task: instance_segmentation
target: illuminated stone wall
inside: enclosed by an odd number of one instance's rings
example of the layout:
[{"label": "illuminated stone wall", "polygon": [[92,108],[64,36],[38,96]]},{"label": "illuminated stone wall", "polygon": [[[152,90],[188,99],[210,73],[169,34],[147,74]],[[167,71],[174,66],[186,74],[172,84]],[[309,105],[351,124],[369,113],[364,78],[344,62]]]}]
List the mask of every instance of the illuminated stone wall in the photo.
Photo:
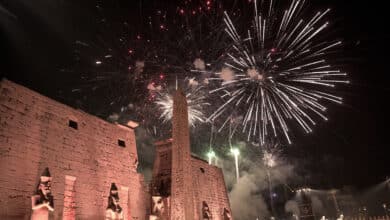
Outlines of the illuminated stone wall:
[{"label": "illuminated stone wall", "polygon": [[210,210],[213,220],[223,220],[223,214],[224,208],[228,209],[231,212],[230,206],[227,193],[223,175],[222,170],[216,166],[210,165],[205,161],[195,157],[192,157],[192,179],[194,187],[193,190],[195,205],[196,212],[201,216],[202,212],[202,202],[206,202]]},{"label": "illuminated stone wall", "polygon": [[[191,195],[193,196],[194,208],[193,206],[194,219],[201,219],[202,213],[202,203],[205,202],[208,204],[213,220],[223,220],[223,212],[225,208],[231,212],[229,201],[222,171],[220,168],[208,164],[208,162],[193,156],[191,158],[191,165],[192,169],[191,174],[191,178],[192,186],[188,189],[192,191]],[[164,187],[170,186],[167,183],[171,182],[171,173],[172,153],[171,146],[172,140],[166,140],[166,141],[155,142],[156,152],[153,171],[152,191],[151,189],[152,195],[157,195],[167,199],[171,195],[161,195],[161,191],[164,192],[167,190],[160,189],[162,183]],[[179,190],[184,194],[189,190],[179,186],[178,190]],[[169,211],[172,207],[165,207],[165,211]]]},{"label": "illuminated stone wall", "polygon": [[134,130],[128,127],[112,124],[83,112],[57,102],[24,87],[3,79],[0,84],[0,219],[29,219],[31,212],[31,197],[36,189],[39,178],[45,167],[49,168],[53,178],[52,187],[55,211],[52,215],[52,219],[103,219],[109,193],[111,182],[115,182],[118,187],[121,198],[121,204],[125,211],[126,219],[145,219],[146,213],[147,192],[143,180],[143,176],[136,172],[137,154]]}]

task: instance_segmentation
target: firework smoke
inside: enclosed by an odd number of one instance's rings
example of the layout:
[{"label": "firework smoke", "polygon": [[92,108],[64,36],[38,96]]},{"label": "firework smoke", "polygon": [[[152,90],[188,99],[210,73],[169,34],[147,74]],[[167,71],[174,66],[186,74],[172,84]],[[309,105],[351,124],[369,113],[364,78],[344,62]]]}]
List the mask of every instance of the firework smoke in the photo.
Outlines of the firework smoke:
[{"label": "firework smoke", "polygon": [[227,67],[223,67],[219,75],[221,79],[225,82],[229,82],[234,80],[235,78],[234,72],[229,68]]},{"label": "firework smoke", "polygon": [[[230,189],[229,197],[233,214],[235,219],[249,220],[258,218],[259,219],[267,219],[270,215],[269,207],[267,206],[266,199],[261,192],[268,194],[268,175],[266,169],[260,156],[263,153],[257,148],[253,148],[253,152],[247,151],[253,146],[249,146],[243,142],[233,145],[241,150],[240,163],[239,162],[240,174],[239,182],[236,182],[235,163],[231,158],[227,159],[221,161],[223,166],[225,180],[227,185]],[[273,182],[274,186],[286,183],[287,180],[294,176],[294,170],[292,165],[283,162],[274,167],[272,173]]]},{"label": "firework smoke", "polygon": [[205,63],[202,59],[198,58],[196,60],[195,58],[194,64],[193,62],[195,68],[199,70],[205,70],[206,68],[206,67]]}]

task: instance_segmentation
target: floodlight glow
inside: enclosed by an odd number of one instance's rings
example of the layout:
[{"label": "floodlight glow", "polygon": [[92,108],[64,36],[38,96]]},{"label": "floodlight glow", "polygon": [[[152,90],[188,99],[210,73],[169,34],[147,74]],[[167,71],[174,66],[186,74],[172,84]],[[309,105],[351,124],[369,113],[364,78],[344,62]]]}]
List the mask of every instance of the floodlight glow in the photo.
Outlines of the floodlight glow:
[{"label": "floodlight glow", "polygon": [[212,164],[212,159],[216,157],[216,156],[215,152],[211,150],[211,152],[210,150],[207,154],[207,156],[209,160],[209,164]]},{"label": "floodlight glow", "polygon": [[238,156],[240,154],[239,149],[235,148],[233,148],[232,147],[231,152],[234,156]]}]

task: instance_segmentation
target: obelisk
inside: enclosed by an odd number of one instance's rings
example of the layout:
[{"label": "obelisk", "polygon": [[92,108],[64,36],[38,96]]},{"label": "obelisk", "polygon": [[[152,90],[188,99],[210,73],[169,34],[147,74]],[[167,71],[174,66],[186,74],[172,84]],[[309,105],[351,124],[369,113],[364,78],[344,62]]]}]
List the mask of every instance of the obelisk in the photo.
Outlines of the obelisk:
[{"label": "obelisk", "polygon": [[171,207],[171,220],[194,220],[194,210],[192,178],[191,155],[190,143],[187,102],[184,93],[179,89],[175,91],[173,102],[172,132],[172,164]]}]

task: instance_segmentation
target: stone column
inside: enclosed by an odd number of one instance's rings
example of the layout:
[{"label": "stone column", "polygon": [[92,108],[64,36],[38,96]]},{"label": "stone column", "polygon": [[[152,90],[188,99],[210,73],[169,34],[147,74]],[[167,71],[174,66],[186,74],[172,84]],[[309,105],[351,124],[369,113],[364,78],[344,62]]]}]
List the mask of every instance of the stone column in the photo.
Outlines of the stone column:
[{"label": "stone column", "polygon": [[62,219],[65,220],[75,220],[76,213],[75,210],[75,192],[74,185],[77,177],[65,175],[65,181],[64,200],[63,214]]},{"label": "stone column", "polygon": [[122,208],[123,215],[125,220],[130,220],[131,218],[129,206],[129,188],[124,186],[122,186],[120,187],[119,196],[120,200],[120,204]]}]

